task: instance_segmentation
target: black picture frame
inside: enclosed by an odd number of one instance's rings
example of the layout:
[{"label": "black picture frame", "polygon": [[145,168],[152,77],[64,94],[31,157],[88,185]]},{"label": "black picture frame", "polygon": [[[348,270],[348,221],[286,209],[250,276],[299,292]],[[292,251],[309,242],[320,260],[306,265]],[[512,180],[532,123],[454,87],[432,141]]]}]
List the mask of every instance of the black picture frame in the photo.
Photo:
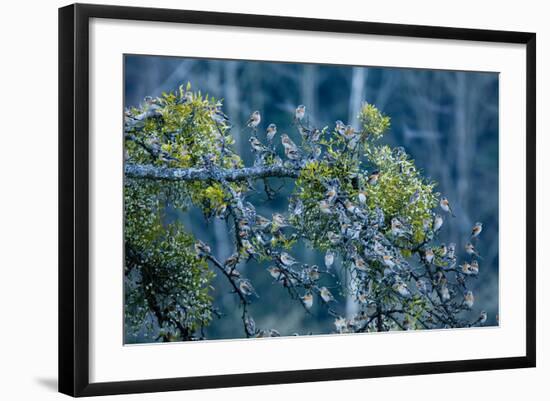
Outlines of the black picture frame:
[{"label": "black picture frame", "polygon": [[[164,9],[78,4],[59,8],[59,391],[72,396],[85,396],[227,387],[412,375],[534,367],[536,363],[536,316],[535,307],[536,253],[535,160],[536,130],[536,34],[532,33],[333,20]],[[89,178],[89,119],[88,115],[89,97],[89,22],[91,18],[150,21],[329,32],[522,44],[526,45],[526,131],[527,135],[526,248],[526,355],[518,357],[339,368],[145,380],[93,383],[89,382]]]}]

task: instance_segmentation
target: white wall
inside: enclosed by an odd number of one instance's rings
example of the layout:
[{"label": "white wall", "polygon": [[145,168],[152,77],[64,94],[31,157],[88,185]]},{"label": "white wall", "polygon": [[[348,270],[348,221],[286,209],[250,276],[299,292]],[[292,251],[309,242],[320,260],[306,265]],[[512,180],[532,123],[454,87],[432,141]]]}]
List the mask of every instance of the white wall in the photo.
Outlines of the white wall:
[{"label": "white wall", "polygon": [[[50,400],[64,397],[55,392],[57,368],[57,40],[57,7],[68,4],[60,1],[28,1],[4,2],[0,23],[2,50],[0,81],[0,211],[0,297],[2,308],[0,335],[0,393],[3,399]],[[550,161],[543,153],[550,141],[544,134],[549,128],[549,116],[542,112],[550,106],[548,77],[550,48],[550,27],[544,1],[525,0],[520,2],[465,0],[458,2],[394,0],[375,2],[344,0],[334,2],[283,0],[250,3],[243,0],[133,1],[109,0],[112,4],[195,9],[342,19],[496,29],[537,31],[538,53],[538,204],[538,317],[538,365],[536,369],[363,380],[234,389],[206,390],[197,392],[126,396],[126,399],[176,400],[186,397],[208,400],[259,399],[266,400],[285,399],[325,400],[349,397],[420,400],[517,399],[522,398],[543,399],[549,392],[550,367],[545,336],[550,296],[543,293],[545,280],[550,278],[544,264],[549,255],[546,226],[550,226],[549,215],[544,209],[544,202],[550,194],[544,179],[550,172]]]}]

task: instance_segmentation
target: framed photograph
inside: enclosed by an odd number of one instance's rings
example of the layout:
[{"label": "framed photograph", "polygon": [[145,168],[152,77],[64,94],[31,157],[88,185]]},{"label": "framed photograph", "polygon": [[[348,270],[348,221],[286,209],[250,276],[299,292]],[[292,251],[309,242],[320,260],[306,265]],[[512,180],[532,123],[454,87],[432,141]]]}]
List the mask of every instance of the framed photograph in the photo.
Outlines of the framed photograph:
[{"label": "framed photograph", "polygon": [[59,391],[74,396],[82,396],[533,367],[535,362],[535,34],[531,33],[192,11],[76,4],[59,9]]}]

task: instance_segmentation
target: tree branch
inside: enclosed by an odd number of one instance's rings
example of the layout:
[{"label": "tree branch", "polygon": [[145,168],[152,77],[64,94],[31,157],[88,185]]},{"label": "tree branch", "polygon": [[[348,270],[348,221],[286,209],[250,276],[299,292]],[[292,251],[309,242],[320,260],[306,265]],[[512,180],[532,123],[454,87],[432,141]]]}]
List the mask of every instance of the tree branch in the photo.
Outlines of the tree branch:
[{"label": "tree branch", "polygon": [[125,164],[125,176],[133,178],[139,178],[174,181],[186,181],[225,180],[229,182],[250,179],[259,179],[271,177],[288,178],[298,178],[300,173],[300,168],[288,168],[280,166],[266,166],[248,167],[237,169],[197,168],[177,168],[161,167],[149,165]]}]

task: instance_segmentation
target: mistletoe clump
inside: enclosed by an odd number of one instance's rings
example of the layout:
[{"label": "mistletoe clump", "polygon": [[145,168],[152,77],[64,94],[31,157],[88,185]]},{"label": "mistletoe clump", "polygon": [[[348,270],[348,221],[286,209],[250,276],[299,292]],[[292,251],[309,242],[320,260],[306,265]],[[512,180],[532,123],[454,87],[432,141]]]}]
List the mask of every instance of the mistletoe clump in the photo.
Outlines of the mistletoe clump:
[{"label": "mistletoe clump", "polygon": [[[240,301],[243,332],[246,337],[279,336],[277,328],[258,328],[247,306],[259,300],[253,283],[241,273],[240,267],[253,258],[266,267],[266,273],[310,314],[315,304],[322,305],[333,317],[337,333],[473,326],[486,323],[486,312],[474,310],[474,295],[466,283],[479,273],[479,256],[473,244],[481,231],[481,222],[475,225],[461,265],[456,265],[460,256],[455,244],[437,243],[437,236],[446,218],[453,215],[449,201],[435,192],[436,184],[423,177],[404,148],[392,148],[380,142],[390,128],[390,119],[371,104],[363,103],[356,126],[338,121],[332,126],[317,127],[309,123],[305,105],[298,106],[292,120],[298,138],[278,132],[276,124],[270,123],[265,131],[261,129],[263,117],[259,111],[252,112],[248,122],[250,149],[254,156],[254,165],[246,167],[235,152],[230,120],[223,112],[220,100],[191,91],[190,85],[157,98],[146,98],[142,106],[126,110],[125,129],[126,146],[125,187],[127,301],[127,317],[136,329],[149,321],[148,331],[164,341],[204,338],[203,329],[217,313],[209,293],[213,271],[223,275]],[[216,255],[210,245],[195,239],[177,222],[169,222],[165,215],[168,208],[186,211],[192,206],[200,208],[207,219],[218,218],[226,221],[234,239],[234,251],[229,255]],[[262,216],[250,200],[260,182],[270,201],[276,192],[267,179],[292,179],[295,185],[289,200],[288,212]],[[324,253],[324,266],[312,265],[291,255],[298,241]],[[351,316],[340,309],[336,301],[343,297],[354,300],[356,312]],[[350,277],[345,283],[338,282],[337,290],[324,286],[325,278]]]}]

